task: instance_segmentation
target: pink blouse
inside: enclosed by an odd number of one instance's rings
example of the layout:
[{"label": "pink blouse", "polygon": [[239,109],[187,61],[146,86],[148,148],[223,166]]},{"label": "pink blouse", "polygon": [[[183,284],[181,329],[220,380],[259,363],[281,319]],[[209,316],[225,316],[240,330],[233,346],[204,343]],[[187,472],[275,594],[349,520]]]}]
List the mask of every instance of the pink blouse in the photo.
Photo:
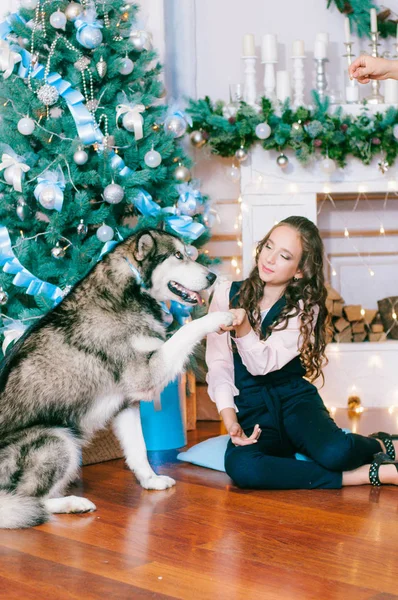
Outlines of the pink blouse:
[{"label": "pink blouse", "polygon": [[[300,325],[300,315],[290,318],[286,329],[280,330],[274,330],[267,340],[260,340],[259,336],[252,330],[242,338],[233,338],[243,363],[252,375],[263,375],[280,369],[294,358],[299,355]],[[234,368],[232,350],[230,339],[230,332],[224,334],[212,333],[207,336],[206,362],[208,369],[206,380],[208,384],[208,392],[210,397],[216,404],[219,412],[225,408],[233,408],[237,411],[234,399],[239,393],[234,383]],[[229,310],[229,297],[231,282],[225,281],[217,285],[208,312],[223,311]]]}]

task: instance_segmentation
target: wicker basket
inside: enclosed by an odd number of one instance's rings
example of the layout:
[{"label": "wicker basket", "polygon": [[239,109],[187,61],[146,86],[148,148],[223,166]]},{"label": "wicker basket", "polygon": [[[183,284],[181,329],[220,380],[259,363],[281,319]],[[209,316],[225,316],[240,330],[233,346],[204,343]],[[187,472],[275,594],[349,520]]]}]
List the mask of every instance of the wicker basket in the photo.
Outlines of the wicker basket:
[{"label": "wicker basket", "polygon": [[117,439],[113,433],[111,427],[109,427],[97,433],[89,445],[83,448],[82,459],[82,464],[86,465],[98,463],[116,459],[124,457],[123,452]]}]

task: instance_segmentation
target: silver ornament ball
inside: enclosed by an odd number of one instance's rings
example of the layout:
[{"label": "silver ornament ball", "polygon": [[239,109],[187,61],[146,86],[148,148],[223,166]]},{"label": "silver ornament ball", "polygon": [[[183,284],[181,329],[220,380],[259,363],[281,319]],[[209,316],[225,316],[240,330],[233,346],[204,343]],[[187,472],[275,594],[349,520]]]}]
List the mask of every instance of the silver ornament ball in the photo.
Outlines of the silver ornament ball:
[{"label": "silver ornament ball", "polygon": [[98,228],[96,235],[99,240],[104,243],[113,239],[114,233],[113,229],[109,226],[105,224]]},{"label": "silver ornament ball", "polygon": [[5,290],[4,291],[2,287],[0,287],[0,305],[4,306],[8,302],[9,298],[9,296]]},{"label": "silver ornament ball", "polygon": [[191,174],[189,169],[183,165],[179,165],[174,172],[174,176],[175,180],[181,183],[185,182],[189,182],[191,178]]},{"label": "silver ornament ball", "polygon": [[135,51],[140,52],[144,50],[145,46],[145,40],[143,35],[141,34],[132,34],[130,37],[130,41]]},{"label": "silver ornament ball", "polygon": [[192,144],[195,148],[199,148],[203,147],[206,143],[207,140],[205,138],[202,131],[198,130],[199,131],[193,131],[190,136],[190,139]]},{"label": "silver ornament ball", "polygon": [[296,132],[300,132],[302,129],[302,125],[298,122],[294,122],[292,125],[292,129]]},{"label": "silver ornament ball", "polygon": [[185,134],[187,128],[187,124],[184,118],[178,115],[172,115],[167,117],[164,124],[164,128],[165,132],[171,135],[175,138],[179,138]]},{"label": "silver ornament ball", "polygon": [[260,139],[267,139],[271,134],[271,127],[265,122],[258,124],[255,129],[256,136]]},{"label": "silver ornament ball", "polygon": [[88,232],[88,228],[86,224],[84,222],[82,218],[77,226],[77,233],[79,236],[80,237],[84,237],[86,236]]},{"label": "silver ornament ball", "polygon": [[236,159],[240,162],[244,162],[248,158],[248,154],[247,153],[243,147],[240,147],[235,153],[235,155]]},{"label": "silver ornament ball", "polygon": [[122,187],[117,184],[113,183],[106,186],[103,194],[105,201],[111,204],[118,204],[123,200],[124,196],[124,191]]},{"label": "silver ornament ball", "polygon": [[19,197],[17,203],[16,213],[18,217],[21,221],[23,221],[30,216],[30,209],[28,205],[25,201],[23,197]]},{"label": "silver ornament ball", "polygon": [[57,243],[56,246],[51,249],[51,253],[53,257],[54,258],[58,260],[59,259],[63,258],[65,255],[65,249],[58,244],[60,243]]},{"label": "silver ornament ball", "polygon": [[74,2],[70,2],[66,7],[64,12],[66,17],[68,21],[73,22],[76,20],[81,13],[82,12],[82,8],[81,4]]},{"label": "silver ornament ball", "polygon": [[74,154],[73,157],[74,162],[79,166],[81,166],[87,163],[88,159],[88,155],[86,151],[82,149],[78,149]]},{"label": "silver ornament ball", "polygon": [[281,169],[285,169],[288,165],[288,163],[289,161],[287,156],[282,153],[277,157],[277,158],[276,162]]},{"label": "silver ornament ball", "polygon": [[162,160],[160,153],[152,149],[145,154],[144,161],[146,165],[150,168],[155,168],[159,166],[161,164]]},{"label": "silver ornament ball", "polygon": [[46,106],[50,106],[54,104],[58,101],[59,97],[59,92],[55,87],[48,84],[45,84],[38,90],[37,95],[40,101]]}]

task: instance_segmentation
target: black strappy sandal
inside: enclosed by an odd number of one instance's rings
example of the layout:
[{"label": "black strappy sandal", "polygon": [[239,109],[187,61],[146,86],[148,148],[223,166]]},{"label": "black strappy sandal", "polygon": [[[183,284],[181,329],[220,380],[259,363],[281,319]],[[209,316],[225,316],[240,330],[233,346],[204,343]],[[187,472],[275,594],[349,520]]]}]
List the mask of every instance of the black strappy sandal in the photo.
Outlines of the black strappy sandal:
[{"label": "black strappy sandal", "polygon": [[369,473],[369,479],[372,486],[378,487],[382,485],[379,478],[379,467],[382,465],[393,464],[396,468],[398,473],[398,461],[394,461],[390,456],[382,452],[381,452],[374,455],[374,459],[370,466]]},{"label": "black strappy sandal", "polygon": [[377,432],[369,435],[369,437],[378,439],[383,442],[386,449],[386,453],[391,460],[394,461],[396,457],[395,449],[394,447],[393,440],[398,440],[398,435],[392,435],[385,432]]}]

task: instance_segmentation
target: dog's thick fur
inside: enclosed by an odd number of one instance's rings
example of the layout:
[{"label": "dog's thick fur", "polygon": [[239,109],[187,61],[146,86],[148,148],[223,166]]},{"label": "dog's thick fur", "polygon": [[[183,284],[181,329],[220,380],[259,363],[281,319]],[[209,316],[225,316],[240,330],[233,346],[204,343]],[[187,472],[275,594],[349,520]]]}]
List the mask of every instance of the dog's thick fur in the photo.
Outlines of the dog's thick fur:
[{"label": "dog's thick fur", "polygon": [[[65,488],[78,475],[81,447],[100,429],[112,421],[115,433],[121,444],[128,465],[145,489],[164,489],[176,484],[172,478],[156,475],[149,465],[140,422],[139,401],[152,399],[182,371],[193,348],[206,334],[216,331],[220,325],[233,323],[231,313],[215,312],[188,323],[167,340],[160,302],[172,299],[194,304],[200,296],[194,293],[208,288],[216,278],[207,269],[189,258],[181,241],[173,235],[157,230],[144,230],[121,243],[111,252],[50,312],[34,326],[16,344],[5,361],[0,376],[0,528],[19,528],[37,525],[48,520],[50,513],[95,511],[95,505],[87,499],[73,496],[62,497]],[[134,268],[138,269],[143,283],[138,283]]]}]

